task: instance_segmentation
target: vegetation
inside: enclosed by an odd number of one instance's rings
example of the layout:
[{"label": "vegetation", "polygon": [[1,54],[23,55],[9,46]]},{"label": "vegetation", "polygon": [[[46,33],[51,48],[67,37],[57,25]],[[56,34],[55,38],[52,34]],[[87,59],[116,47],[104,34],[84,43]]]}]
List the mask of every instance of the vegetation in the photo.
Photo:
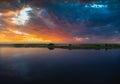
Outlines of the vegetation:
[{"label": "vegetation", "polygon": [[103,49],[107,49],[105,50],[110,49],[119,49],[120,48],[120,44],[55,44],[51,43],[49,44],[0,44],[0,47],[16,47],[20,48],[25,47],[38,47],[43,48],[41,47],[46,48],[50,48],[48,49],[53,50],[55,48],[70,49],[68,50],[77,49],[98,49],[96,50]]}]

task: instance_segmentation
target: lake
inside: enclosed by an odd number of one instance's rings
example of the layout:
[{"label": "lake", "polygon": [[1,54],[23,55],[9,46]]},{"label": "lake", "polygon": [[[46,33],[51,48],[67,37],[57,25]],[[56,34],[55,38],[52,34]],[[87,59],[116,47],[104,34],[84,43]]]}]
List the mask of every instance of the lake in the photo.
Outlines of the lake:
[{"label": "lake", "polygon": [[0,50],[0,81],[11,80],[28,80],[26,81],[35,80],[65,80],[63,81],[75,80],[91,82],[103,83],[108,82],[112,82],[119,81],[120,75],[120,49],[102,50],[85,50],[80,49],[76,50],[58,49],[50,50],[46,48],[17,48],[5,47],[1,47]]}]

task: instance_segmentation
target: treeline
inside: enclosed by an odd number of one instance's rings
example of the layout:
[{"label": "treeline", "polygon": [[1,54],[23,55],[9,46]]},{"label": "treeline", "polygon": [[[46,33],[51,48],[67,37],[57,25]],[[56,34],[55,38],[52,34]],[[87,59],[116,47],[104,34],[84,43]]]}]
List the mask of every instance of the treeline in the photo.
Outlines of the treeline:
[{"label": "treeline", "polygon": [[37,47],[41,48],[39,47],[44,48],[48,48],[52,50],[52,49],[56,48],[69,49],[111,49],[115,48],[113,49],[117,48],[115,49],[120,48],[120,44],[58,44],[50,43],[48,44],[0,44],[0,47],[19,47],[17,48],[26,47]]}]

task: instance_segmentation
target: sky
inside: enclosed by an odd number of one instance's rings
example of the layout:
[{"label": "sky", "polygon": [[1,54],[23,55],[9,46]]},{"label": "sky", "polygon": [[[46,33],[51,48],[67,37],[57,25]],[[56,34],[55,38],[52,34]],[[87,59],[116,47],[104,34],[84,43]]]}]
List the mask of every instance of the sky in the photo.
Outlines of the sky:
[{"label": "sky", "polygon": [[0,0],[0,43],[43,43],[47,42],[47,43],[51,42],[58,43],[120,43],[120,18],[119,20],[120,14],[120,1],[118,0]]}]

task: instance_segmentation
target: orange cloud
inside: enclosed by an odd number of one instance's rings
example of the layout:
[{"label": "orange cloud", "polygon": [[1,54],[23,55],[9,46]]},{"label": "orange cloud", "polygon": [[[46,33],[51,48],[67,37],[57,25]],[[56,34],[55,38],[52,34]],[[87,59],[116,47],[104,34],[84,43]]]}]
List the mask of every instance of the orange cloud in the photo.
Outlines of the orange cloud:
[{"label": "orange cloud", "polygon": [[[4,26],[2,27],[4,28],[0,30],[0,43],[38,43],[42,42],[40,43],[47,42],[60,42],[58,43],[64,42],[68,42],[72,40],[70,34],[63,30],[62,29],[56,22],[55,24],[55,28],[50,28],[46,27],[50,25],[51,25],[51,23],[49,25],[50,20],[42,17],[42,20],[46,22],[47,20],[47,26],[39,24],[33,23],[32,22],[28,24],[22,25],[18,25],[12,22],[16,19],[13,19],[14,14],[15,15],[19,15],[20,11],[21,10],[17,10],[15,11],[10,11],[3,13],[1,13],[1,16],[3,16],[2,21],[5,23],[0,25]],[[52,23],[52,25],[53,24],[55,23]],[[39,19],[41,19],[40,17]]]}]

